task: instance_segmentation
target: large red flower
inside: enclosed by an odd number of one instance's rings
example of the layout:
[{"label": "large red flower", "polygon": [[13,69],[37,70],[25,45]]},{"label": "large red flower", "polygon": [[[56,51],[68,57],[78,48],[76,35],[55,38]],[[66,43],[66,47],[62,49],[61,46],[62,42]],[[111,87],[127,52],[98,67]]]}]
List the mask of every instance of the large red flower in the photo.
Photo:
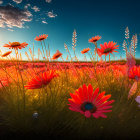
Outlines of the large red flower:
[{"label": "large red flower", "polygon": [[13,43],[9,42],[9,44],[6,44],[2,47],[8,47],[10,49],[21,49],[27,47],[28,44],[26,42],[22,43],[18,42],[11,42]]},{"label": "large red flower", "polygon": [[102,49],[97,48],[97,52],[100,57],[103,55],[108,55],[110,53],[117,52],[119,52],[114,50],[119,48],[116,48],[120,46],[119,45],[115,46],[117,44],[112,41],[110,42],[109,40],[109,43],[105,42],[104,45],[100,44],[101,48]]},{"label": "large red flower", "polygon": [[128,74],[130,79],[134,79],[139,80],[140,78],[140,66],[136,67],[138,66],[134,66],[129,70],[129,74]]},{"label": "large red flower", "polygon": [[70,105],[69,109],[76,112],[79,112],[87,117],[87,118],[91,117],[91,115],[96,118],[103,117],[103,118],[107,118],[107,117],[104,113],[110,112],[113,110],[107,110],[113,107],[109,105],[114,102],[114,100],[108,101],[107,101],[111,96],[112,95],[108,95],[104,96],[105,92],[98,94],[99,90],[99,88],[97,88],[93,93],[93,89],[91,84],[90,83],[88,87],[84,84],[82,88],[80,87],[77,91],[76,89],[75,94],[71,93],[70,92],[70,96],[73,97],[67,100],[70,102],[69,107]]},{"label": "large red flower", "polygon": [[58,76],[58,74],[54,73],[56,72],[52,70],[47,72],[42,73],[34,78],[31,79],[27,84],[28,85],[23,86],[27,89],[38,89],[43,87],[44,86],[48,85],[51,81],[53,78]]}]

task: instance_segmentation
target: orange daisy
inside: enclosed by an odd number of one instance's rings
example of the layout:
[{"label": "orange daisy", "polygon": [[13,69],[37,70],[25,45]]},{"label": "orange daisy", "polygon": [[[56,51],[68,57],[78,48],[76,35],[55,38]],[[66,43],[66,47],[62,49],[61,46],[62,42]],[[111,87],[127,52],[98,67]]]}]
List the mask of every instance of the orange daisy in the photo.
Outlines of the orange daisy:
[{"label": "orange daisy", "polygon": [[5,57],[12,53],[12,51],[9,51],[7,52],[2,55],[1,56],[1,57]]},{"label": "orange daisy", "polygon": [[110,42],[109,40],[109,43],[105,42],[104,45],[100,44],[101,48],[102,49],[97,48],[97,52],[100,57],[103,55],[108,55],[110,53],[117,52],[119,52],[114,50],[119,48],[116,48],[120,46],[119,45],[115,46],[117,44],[112,41]]},{"label": "orange daisy", "polygon": [[37,41],[41,41],[45,39],[47,39],[48,35],[44,34],[43,35],[39,35],[39,38],[37,35],[35,39]]},{"label": "orange daisy", "polygon": [[98,94],[99,90],[99,88],[97,88],[93,93],[93,88],[91,84],[90,83],[88,87],[84,84],[82,88],[81,87],[77,90],[76,90],[74,94],[72,93],[70,93],[71,98],[69,99],[68,100],[70,104],[69,105],[69,109],[76,112],[79,112],[84,115],[88,118],[92,116],[91,115],[96,118],[103,117],[103,118],[107,118],[107,117],[104,113],[110,112],[113,110],[107,110],[113,107],[109,105],[114,102],[114,100],[108,101],[107,100],[112,96],[110,95],[106,95],[105,97],[105,92]]},{"label": "orange daisy", "polygon": [[54,73],[56,72],[52,70],[50,71],[49,71],[42,73],[38,76],[36,76],[36,77],[31,79],[27,84],[28,85],[23,86],[27,89],[38,89],[43,87],[49,84],[53,78],[58,76],[58,74]]},{"label": "orange daisy", "polygon": [[81,52],[82,54],[86,53],[90,50],[92,49],[89,48],[85,48],[87,49],[83,49]]},{"label": "orange daisy", "polygon": [[6,44],[2,47],[8,47],[9,49],[13,48],[11,49],[21,49],[27,47],[28,44],[25,42],[24,43],[14,42],[11,43],[10,41],[9,44]]},{"label": "orange daisy", "polygon": [[90,39],[89,40],[90,43],[94,43],[101,39],[101,36],[97,36],[93,37]]},{"label": "orange daisy", "polygon": [[62,57],[62,55],[61,51],[60,53],[58,49],[54,55],[53,55],[52,59],[58,59],[61,55]]}]

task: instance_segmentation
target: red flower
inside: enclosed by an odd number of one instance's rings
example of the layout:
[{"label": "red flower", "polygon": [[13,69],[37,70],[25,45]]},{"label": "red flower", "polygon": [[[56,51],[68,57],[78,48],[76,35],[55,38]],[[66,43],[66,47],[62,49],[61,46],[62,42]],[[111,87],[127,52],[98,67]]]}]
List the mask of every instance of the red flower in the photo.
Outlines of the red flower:
[{"label": "red flower", "polygon": [[58,49],[54,55],[53,55],[52,59],[58,59],[61,55],[62,57],[62,53],[60,53]]},{"label": "red flower", "polygon": [[119,52],[114,50],[119,48],[116,48],[120,46],[119,45],[115,46],[117,44],[112,42],[114,41],[109,42],[111,41],[109,41],[108,45],[106,41],[104,44],[105,45],[100,44],[101,48],[102,49],[97,48],[97,52],[100,57],[103,55],[108,55],[110,53],[117,52]]},{"label": "red flower", "polygon": [[36,36],[35,40],[37,41],[41,41],[47,38],[49,36],[45,34],[41,35],[38,36],[40,37]]},{"label": "red flower", "polygon": [[129,74],[128,74],[130,79],[134,79],[139,80],[140,78],[140,65],[139,67],[135,66],[133,67],[129,70]]},{"label": "red flower", "polygon": [[107,110],[113,107],[108,105],[110,105],[110,104],[114,102],[114,100],[108,101],[107,101],[111,96],[112,95],[108,95],[104,96],[105,92],[103,92],[99,94],[98,95],[99,89],[98,87],[93,93],[93,89],[91,83],[88,87],[84,84],[82,88],[80,87],[77,91],[76,89],[75,94],[70,93],[71,99],[68,99],[69,103],[70,101],[69,107],[70,105],[69,109],[76,112],[79,112],[84,115],[88,118],[92,116],[91,115],[96,118],[103,117],[103,118],[107,118],[107,117],[104,113],[110,112],[113,110]]},{"label": "red flower", "polygon": [[1,89],[4,85],[4,87],[9,85],[9,83],[10,83],[8,79],[4,78],[2,79],[0,79],[0,87]]},{"label": "red flower", "polygon": [[5,57],[12,53],[12,51],[9,51],[7,52],[2,55],[1,56],[1,57]]},{"label": "red flower", "polygon": [[25,42],[24,43],[14,42],[11,43],[10,41],[9,44],[6,44],[2,47],[8,47],[9,49],[13,48],[11,49],[21,49],[27,47],[28,44]]},{"label": "red flower", "polygon": [[93,37],[90,39],[89,40],[90,43],[94,43],[101,39],[101,36],[97,36]]},{"label": "red flower", "polygon": [[80,52],[83,54],[86,53],[90,50],[92,49],[88,48],[85,48],[87,49],[82,49],[84,50]]},{"label": "red flower", "polygon": [[57,74],[53,71],[48,71],[50,72],[45,72],[41,74],[40,75],[35,77],[36,78],[32,78],[27,84],[28,85],[23,86],[27,89],[35,89],[42,88],[44,86],[48,85],[51,81],[53,78],[58,76],[58,74]]}]

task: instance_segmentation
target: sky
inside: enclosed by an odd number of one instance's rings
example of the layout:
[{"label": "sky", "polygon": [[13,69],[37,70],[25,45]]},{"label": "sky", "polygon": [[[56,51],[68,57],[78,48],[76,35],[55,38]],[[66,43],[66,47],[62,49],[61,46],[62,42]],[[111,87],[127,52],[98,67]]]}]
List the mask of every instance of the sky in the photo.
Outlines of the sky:
[{"label": "sky", "polygon": [[[137,33],[138,37],[138,44],[136,50],[136,58],[140,58],[140,46],[139,42],[140,34],[140,27],[139,8],[140,2],[137,0],[133,0],[133,2],[128,0],[119,0],[115,1],[109,0],[55,0],[0,0],[0,50],[4,53],[10,49],[6,48],[3,48],[3,45],[12,42],[27,42],[29,46],[19,51],[22,55],[23,59],[27,59],[25,52],[29,53],[29,48],[33,49],[33,43],[35,50],[35,57],[38,58],[38,48],[42,49],[40,42],[34,40],[35,37],[47,33],[48,37],[45,41],[46,45],[50,45],[51,56],[58,50],[62,53],[65,61],[68,54],[64,48],[64,43],[66,43],[69,49],[72,56],[75,57],[72,48],[72,34],[75,28],[77,33],[76,54],[79,60],[83,60],[84,56],[80,52],[85,48],[90,48],[93,54],[95,48],[94,44],[88,42],[89,39],[97,35],[101,36],[103,38],[97,42],[99,49],[100,45],[110,41],[117,42],[117,45],[119,45],[118,53],[114,53],[117,58],[120,58],[120,54],[125,59],[125,53],[122,46],[123,42],[125,38],[125,30],[128,26],[130,34],[130,38],[129,41],[131,41],[132,36]],[[86,55],[88,60],[90,60],[89,56]],[[111,59],[114,59],[113,55],[111,55]],[[12,56],[15,55],[13,50]],[[61,58],[58,59],[61,60]]]}]

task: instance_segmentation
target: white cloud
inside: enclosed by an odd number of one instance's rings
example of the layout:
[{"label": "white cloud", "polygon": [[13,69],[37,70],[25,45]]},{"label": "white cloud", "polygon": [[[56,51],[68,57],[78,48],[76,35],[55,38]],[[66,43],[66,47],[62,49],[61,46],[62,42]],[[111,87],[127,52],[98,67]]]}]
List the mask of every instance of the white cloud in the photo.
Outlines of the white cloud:
[{"label": "white cloud", "polygon": [[0,4],[3,4],[3,2],[4,1],[0,0]]},{"label": "white cloud", "polygon": [[47,24],[49,24],[45,21],[42,21],[42,23]]},{"label": "white cloud", "polygon": [[18,4],[22,2],[22,0],[12,0]]},{"label": "white cloud", "polygon": [[47,3],[51,3],[53,1],[51,0],[46,0]]},{"label": "white cloud", "polygon": [[12,32],[15,30],[12,29],[6,29]]},{"label": "white cloud", "polygon": [[15,27],[22,28],[25,26],[23,26],[25,22],[29,22],[32,21],[32,14],[27,10],[23,10],[16,7],[9,5],[5,5],[7,6],[0,6],[0,27],[4,28],[7,27],[11,28]]},{"label": "white cloud", "polygon": [[40,9],[36,6],[35,6],[30,9],[32,9],[36,12],[40,11]]},{"label": "white cloud", "polygon": [[48,15],[48,17],[53,18],[54,18],[58,15],[56,14],[54,14],[52,10],[52,13],[51,11],[47,13]]},{"label": "white cloud", "polygon": [[28,9],[28,7],[32,6],[29,4],[27,4],[23,7],[26,9]]}]

